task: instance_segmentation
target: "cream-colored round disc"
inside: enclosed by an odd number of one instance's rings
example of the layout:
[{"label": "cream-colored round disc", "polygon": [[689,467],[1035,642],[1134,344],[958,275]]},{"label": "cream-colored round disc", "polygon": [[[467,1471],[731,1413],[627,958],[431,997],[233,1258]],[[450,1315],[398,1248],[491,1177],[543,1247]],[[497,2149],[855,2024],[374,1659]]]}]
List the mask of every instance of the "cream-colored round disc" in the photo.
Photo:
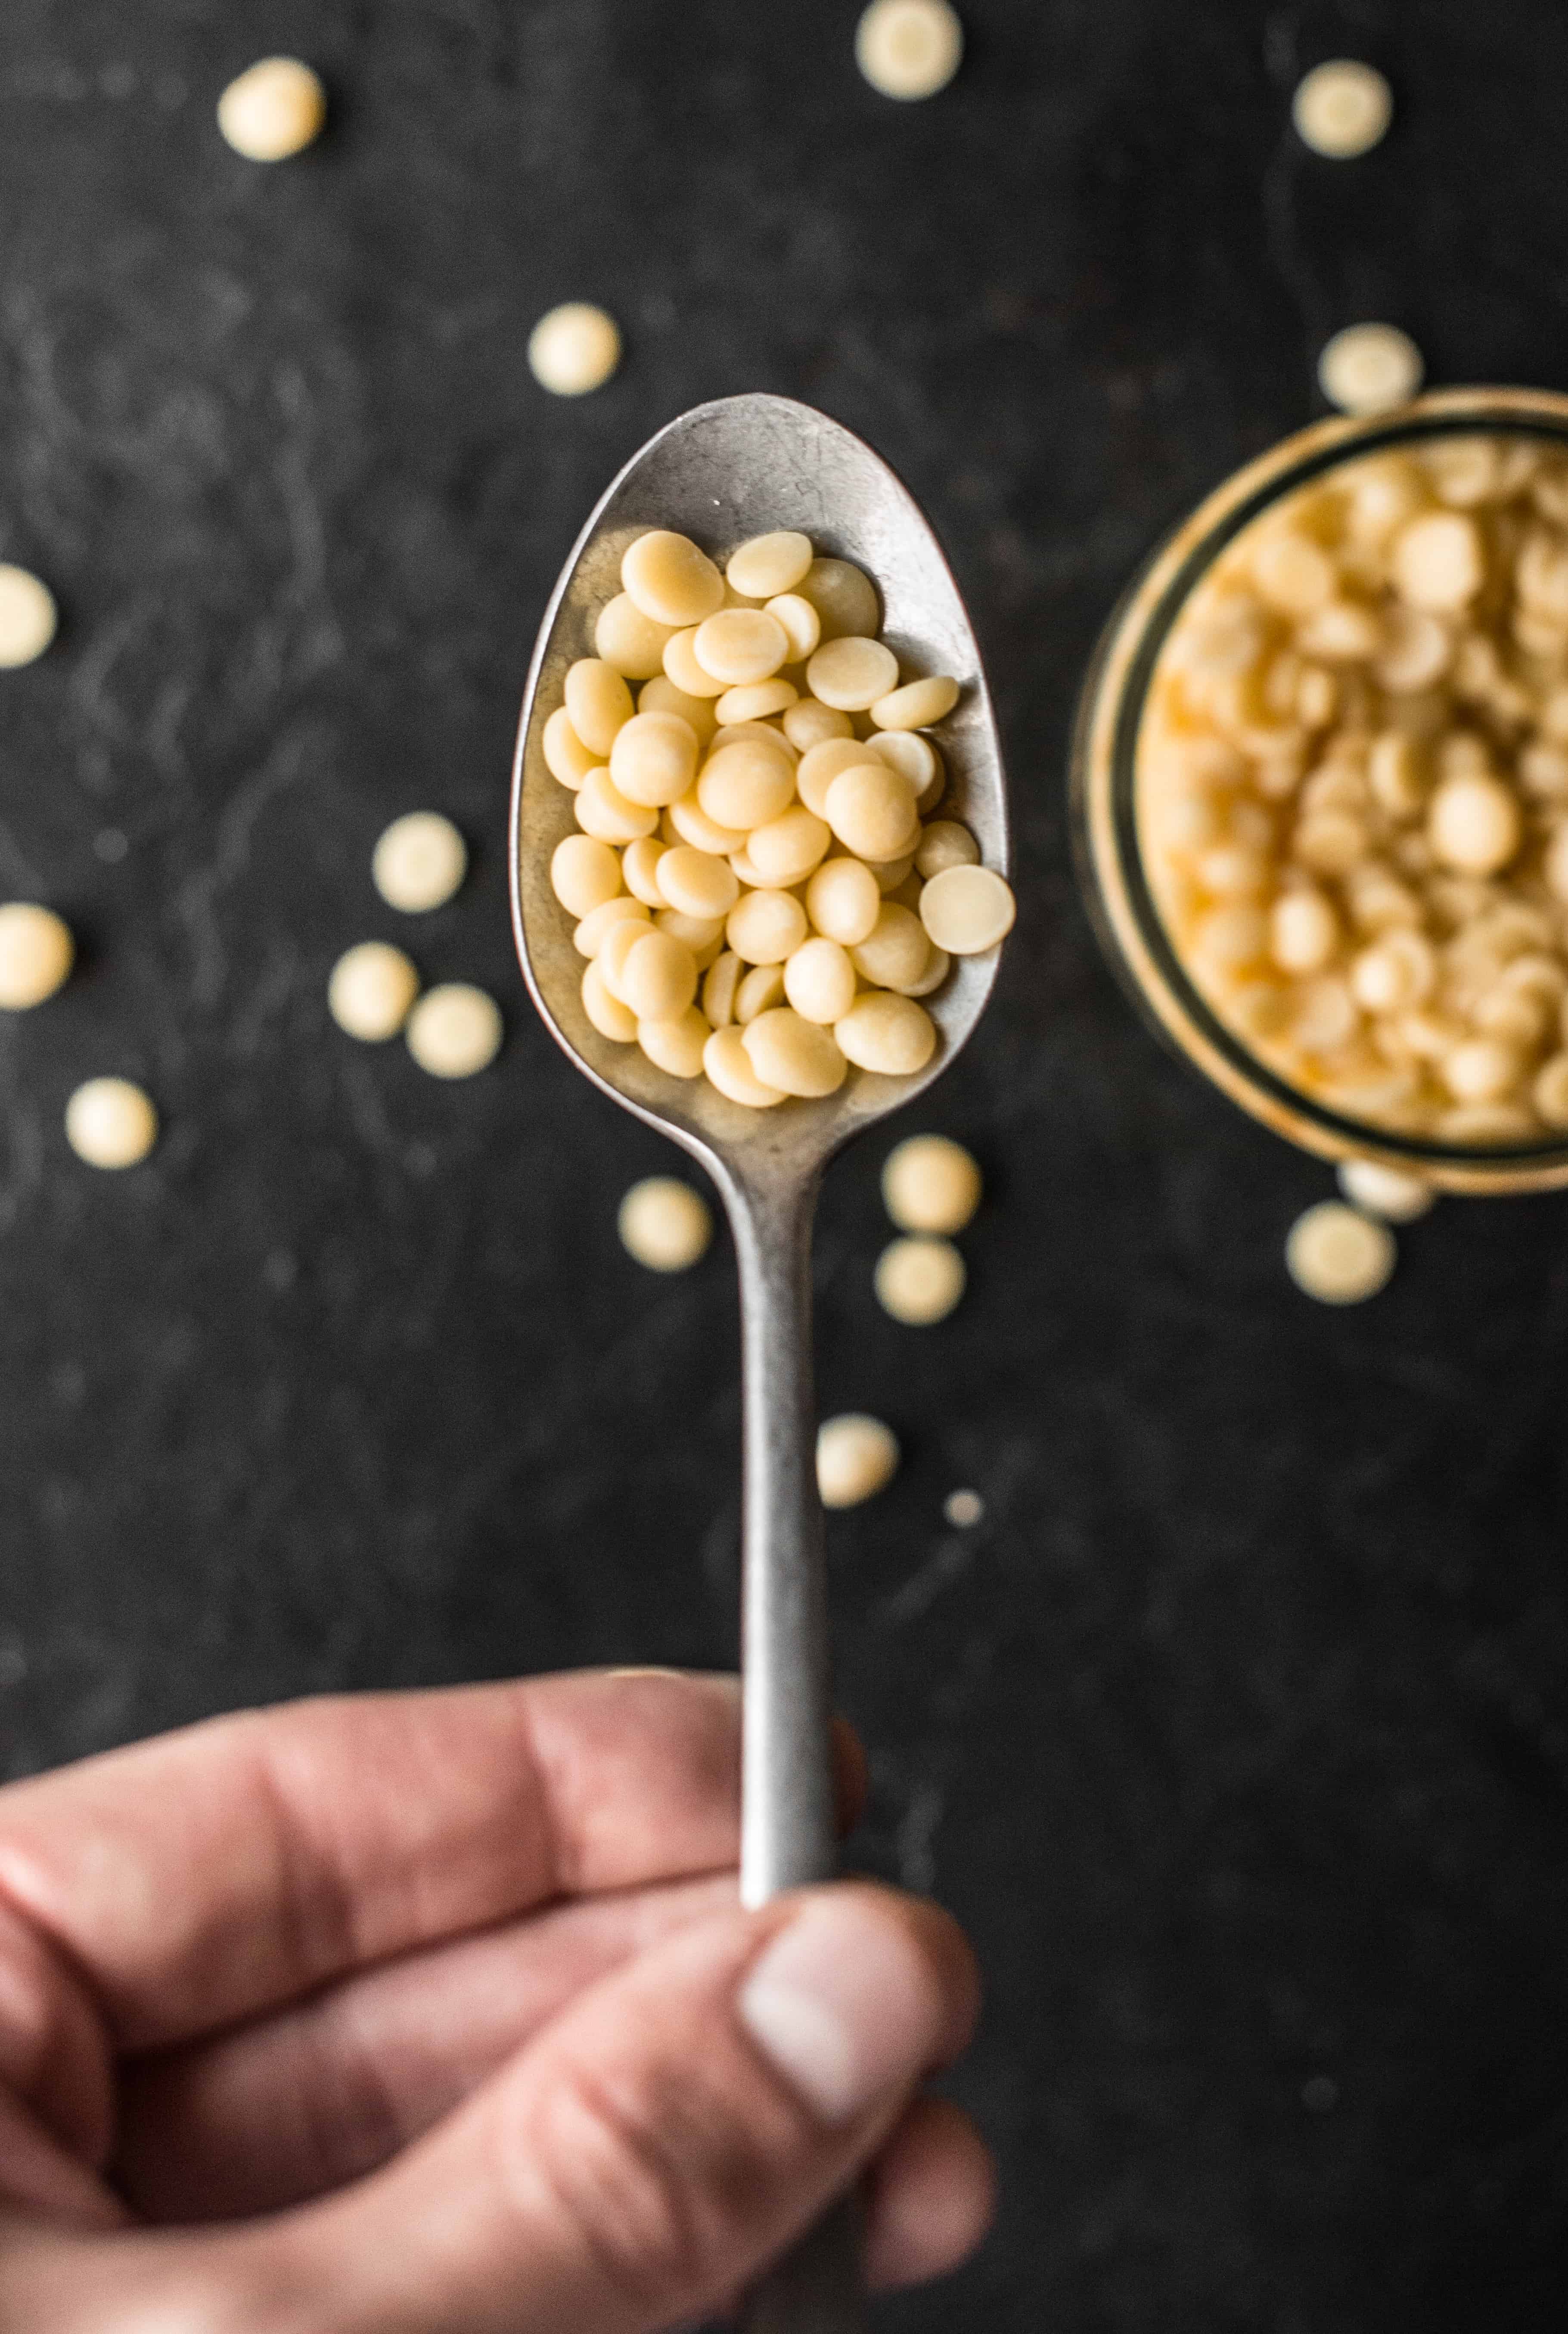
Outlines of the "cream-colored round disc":
[{"label": "cream-colored round disc", "polygon": [[[691,538],[670,529],[650,529],[632,542],[622,558],[622,585],[642,612],[659,623],[684,629],[698,627],[724,604],[724,579],[720,570]],[[686,685],[671,668],[672,641],[666,648],[665,671],[682,686]],[[701,696],[711,693],[706,687],[690,692]]]},{"label": "cream-colored round disc", "polygon": [[1437,1195],[1430,1185],[1418,1176],[1376,1161],[1350,1159],[1340,1163],[1337,1179],[1346,1200],[1362,1211],[1395,1224],[1414,1221],[1426,1215],[1435,1206]]},{"label": "cream-colored round disc", "polygon": [[55,993],[65,983],[75,956],[72,932],[62,918],[47,908],[31,902],[9,902],[0,906],[0,1009],[15,1011],[34,1008]]},{"label": "cream-colored round disc", "polygon": [[745,1025],[744,1044],[755,1075],[763,1085],[787,1095],[817,1099],[836,1092],[843,1083],[848,1067],[846,1058],[831,1031],[807,1020],[788,1005],[770,1008]]},{"label": "cream-colored round disc", "polygon": [[727,580],[736,593],[749,599],[766,601],[781,594],[792,593],[809,570],[814,555],[810,537],[795,531],[776,531],[744,542],[731,555],[725,570]]},{"label": "cream-colored round disc", "polygon": [[1330,402],[1349,414],[1365,414],[1394,409],[1415,396],[1424,378],[1424,361],[1415,342],[1399,328],[1381,323],[1369,323],[1343,328],[1326,343],[1319,358],[1318,375],[1322,393]]},{"label": "cream-colored round disc", "polygon": [[763,609],[740,608],[722,609],[699,624],[692,648],[699,665],[714,679],[724,682],[726,693],[731,689],[759,683],[772,677],[788,658],[789,641],[782,625]]},{"label": "cream-colored round disc", "polygon": [[897,660],[883,641],[860,636],[844,636],[823,643],[808,661],[806,678],[812,695],[832,709],[852,712],[866,709],[895,689],[897,681]]},{"label": "cream-colored round disc", "polygon": [[622,881],[621,863],[613,846],[581,834],[566,836],[556,848],[551,860],[551,883],[557,898],[575,919],[584,919],[620,892]]},{"label": "cream-colored round disc", "polygon": [[963,1259],[953,1243],[944,1238],[924,1236],[896,1239],[884,1249],[876,1268],[875,1286],[879,1304],[892,1317],[910,1326],[929,1326],[947,1317],[962,1299],[967,1278]]},{"label": "cream-colored round disc", "polygon": [[816,559],[796,590],[817,612],[822,641],[847,636],[875,638],[880,627],[880,612],[876,590],[868,575],[851,563],[831,557]]},{"label": "cream-colored round disc", "polygon": [[1392,116],[1392,92],[1385,77],[1375,68],[1360,61],[1331,60],[1314,68],[1299,84],[1292,101],[1292,121],[1302,141],[1315,152],[1328,159],[1354,159],[1372,149],[1386,134]]},{"label": "cream-colored round disc", "polygon": [[710,1082],[728,1098],[746,1107],[759,1109],[771,1108],[786,1099],[782,1093],[763,1084],[756,1075],[744,1044],[742,1031],[736,1026],[715,1027],[703,1046],[703,1068]]},{"label": "cream-colored round disc", "polygon": [[407,1030],[408,1047],[417,1064],[430,1075],[445,1079],[463,1079],[485,1069],[496,1058],[505,1032],[499,1009],[487,992],[467,983],[447,983],[432,989],[422,997],[410,1016]]},{"label": "cream-colored round disc", "polygon": [[963,40],[962,24],[947,0],[873,0],[859,20],[856,39],[856,60],[866,80],[884,96],[905,101],[929,99],[951,82],[962,61]]},{"label": "cream-colored round disc", "polygon": [[628,679],[645,681],[662,677],[663,651],[675,628],[655,622],[642,612],[627,593],[617,593],[599,612],[594,630],[595,656],[612,666]]},{"label": "cream-colored round disc", "polygon": [[580,396],[601,388],[611,379],[619,365],[622,346],[620,332],[614,319],[604,310],[589,303],[566,303],[551,309],[537,322],[528,341],[528,360],[536,379],[548,392],[564,397]]},{"label": "cream-colored round disc", "polygon": [[13,564],[0,564],[0,669],[21,669],[39,658],[53,641],[58,626],[58,610],[53,595],[41,579],[29,571]]},{"label": "cream-colored round disc", "polygon": [[1378,1293],[1391,1277],[1397,1259],[1397,1246],[1387,1224],[1341,1202],[1329,1200],[1308,1209],[1292,1226],[1286,1243],[1286,1264],[1291,1276],[1303,1293],[1321,1302],[1341,1305],[1360,1302]]},{"label": "cream-colored round disc", "polygon": [[944,718],[956,703],[960,691],[957,681],[948,676],[934,676],[909,682],[890,691],[870,706],[870,719],[877,728],[887,731],[919,730]]},{"label": "cream-colored round disc", "polygon": [[609,990],[601,963],[596,959],[586,965],[581,986],[581,997],[585,1013],[595,1029],[611,1042],[625,1046],[635,1041],[637,1027],[634,1015]]},{"label": "cream-colored round disc", "polygon": [[924,880],[929,881],[951,866],[979,863],[979,846],[970,831],[958,821],[934,821],[924,828],[915,853],[915,867]]},{"label": "cream-colored round disc", "polygon": [[105,1170],[125,1169],[141,1162],[153,1148],[160,1129],[157,1110],[149,1096],[139,1085],[116,1076],[92,1078],[71,1095],[65,1111],[65,1133],[71,1147],[85,1162]]},{"label": "cream-colored round disc", "polygon": [[936,1027],[924,1007],[907,997],[881,990],[862,994],[833,1031],[836,1040],[847,1061],[875,1074],[895,1076],[912,1075],[925,1066],[936,1046]]},{"label": "cream-colored round disc", "polygon": [[903,1230],[913,1233],[953,1235],[966,1228],[979,1206],[982,1187],[979,1166],[964,1147],[944,1137],[931,1134],[908,1137],[889,1154],[882,1172],[882,1192],[889,1218]]},{"label": "cream-colored round disc", "polygon": [[978,1526],[985,1517],[985,1503],[980,1493],[971,1488],[959,1488],[951,1492],[943,1506],[945,1520],[955,1529],[967,1529]]},{"label": "cream-colored round disc", "polygon": [[372,872],[376,889],[387,904],[403,912],[421,913],[434,911],[452,898],[462,883],[467,870],[468,854],[463,836],[452,822],[440,814],[425,811],[407,814],[392,824],[379,838],[373,856]]},{"label": "cream-colored round disc", "polygon": [[387,1041],[402,1029],[419,993],[421,978],[406,953],[384,942],[367,941],[348,950],[334,964],[328,984],[328,1006],[333,1018],[344,1033],[363,1042],[377,1043]]},{"label": "cream-colored round disc", "polygon": [[680,1179],[656,1176],[642,1180],[628,1190],[621,1203],[617,1220],[620,1239],[628,1254],[649,1269],[667,1273],[686,1270],[700,1260],[711,1244],[713,1229],[711,1212],[701,1194]]},{"label": "cream-colored round disc", "polygon": [[226,87],[218,102],[218,124],[227,145],[247,159],[268,162],[292,158],[314,142],[325,124],[326,94],[319,76],[305,63],[290,57],[270,57],[254,64]]},{"label": "cream-colored round disc", "polygon": [[826,1420],[819,1427],[817,1446],[817,1475],[819,1496],[825,1508],[842,1509],[859,1504],[886,1487],[897,1471],[900,1455],[896,1438],[883,1422],[866,1414],[847,1413]]},{"label": "cream-colored round disc", "polygon": [[1010,887],[1000,875],[981,866],[960,864],[944,869],[925,883],[920,898],[920,916],[932,940],[953,955],[976,954],[999,943],[1012,928],[1016,905]]}]

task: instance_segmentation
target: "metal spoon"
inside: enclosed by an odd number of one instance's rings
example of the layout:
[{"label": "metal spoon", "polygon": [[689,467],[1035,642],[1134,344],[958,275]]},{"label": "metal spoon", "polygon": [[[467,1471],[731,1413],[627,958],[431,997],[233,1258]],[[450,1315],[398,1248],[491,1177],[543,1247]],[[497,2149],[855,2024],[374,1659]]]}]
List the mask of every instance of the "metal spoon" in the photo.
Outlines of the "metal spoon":
[{"label": "metal spoon", "polygon": [[[958,960],[943,989],[924,1000],[939,1028],[938,1050],[923,1074],[893,1079],[855,1071],[835,1096],[750,1112],[699,1081],[680,1082],[594,1030],[580,1003],[582,960],[547,875],[554,845],[574,828],[571,795],[547,772],[540,743],[545,719],[561,702],[566,666],[592,651],[593,615],[619,588],[620,560],[633,537],[653,526],[684,532],[715,553],[776,528],[807,533],[821,555],[845,556],[869,573],[884,598],[884,635],[906,669],[956,676],[963,692],[943,733],[952,779],[944,807],[974,832],[986,866],[1008,872],[1008,831],[1002,757],[979,653],[960,595],[932,530],[899,478],[861,439],[809,406],[760,392],[697,406],[658,432],[612,483],[584,528],[548,604],[530,669],[515,763],[510,840],[514,931],[528,988],[547,1024],[575,1064],[605,1093],[700,1160],[723,1194],[739,1259],[743,1337],[743,1753],[741,1896],[747,1905],[833,1875],[836,1859],[823,1527],[816,1484],[809,1244],[817,1196],[827,1162],[852,1136],[913,1099],[940,1075],[973,1031],[994,984],[998,951]],[[847,2213],[824,2223],[754,2295],[748,2322],[756,2334],[847,2334],[864,2323]]]}]

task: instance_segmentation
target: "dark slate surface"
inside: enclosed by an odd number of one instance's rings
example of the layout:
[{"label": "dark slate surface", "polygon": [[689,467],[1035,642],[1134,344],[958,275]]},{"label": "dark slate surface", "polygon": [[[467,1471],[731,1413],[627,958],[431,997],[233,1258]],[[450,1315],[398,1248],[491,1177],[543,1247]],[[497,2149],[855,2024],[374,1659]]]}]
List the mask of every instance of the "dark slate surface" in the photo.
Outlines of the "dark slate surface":
[{"label": "dark slate surface", "polygon": [[[988,2028],[960,2080],[1007,2172],[1001,2233],[957,2287],[890,2308],[890,2327],[1322,2334],[1561,2326],[1568,2126],[1562,1389],[1568,1314],[1563,1203],[1450,1204],[1408,1235],[1389,1294],[1343,1316],[1296,1298],[1279,1261],[1284,1228],[1329,1178],[1236,1116],[1144,1036],[1098,962],[1068,871],[1061,776],[1074,685],[1102,614],[1152,536],[1229,468],[1314,411],[1312,359],[1328,330],[1371,313],[1410,327],[1437,379],[1562,380],[1568,366],[1561,121],[1568,26],[1554,0],[1379,0],[1269,11],[1226,0],[964,0],[971,61],[931,107],[879,101],[851,68],[852,5],[589,0],[8,0],[0,63],[0,549],[54,580],[68,620],[58,653],[0,688],[0,886],[58,901],[88,941],[86,969],[57,1004],[0,1031],[0,1362],[7,1460],[0,1608],[0,1727],[12,1775],[232,1704],[328,1686],[431,1682],[594,1660],[731,1658],[737,1501],[734,1295],[727,1251],[673,1285],[638,1273],[612,1235],[619,1191],[674,1157],[576,1079],[531,1018],[511,964],[500,849],[513,713],[543,595],[592,497],[646,432],[692,400],[754,385],[803,394],[867,433],[906,475],[944,535],[988,649],[1014,773],[1023,912],[985,1034],[917,1118],[972,1143],[990,1179],[963,1313],[934,1334],[897,1331],[872,1303],[880,1138],[834,1170],[818,1244],[822,1396],[893,1419],[909,1454],[895,1490],[831,1529],[844,1699],[873,1749],[865,1862],[942,1895],[973,1927],[992,1978]],[[409,936],[424,970],[493,987],[511,1024],[500,1066],[453,1091],[331,1030],[323,981],[349,940]],[[233,70],[280,47],[313,56],[334,84],[333,133],[294,167],[248,169],[217,141],[211,101]],[[1284,127],[1297,71],[1347,49],[1387,66],[1400,109],[1386,149],[1358,166],[1314,162]],[[463,823],[479,866],[459,902],[413,929],[380,908],[366,859],[391,815],[429,803]],[[121,1181],[80,1170],[59,1133],[70,1085],[103,1069],[144,1076],[169,1124],[154,1164]],[[628,332],[622,377],[580,406],[547,400],[523,364],[531,321],[563,296],[602,297]],[[984,1528],[947,1533],[940,1501],[959,1482],[984,1491]]]}]

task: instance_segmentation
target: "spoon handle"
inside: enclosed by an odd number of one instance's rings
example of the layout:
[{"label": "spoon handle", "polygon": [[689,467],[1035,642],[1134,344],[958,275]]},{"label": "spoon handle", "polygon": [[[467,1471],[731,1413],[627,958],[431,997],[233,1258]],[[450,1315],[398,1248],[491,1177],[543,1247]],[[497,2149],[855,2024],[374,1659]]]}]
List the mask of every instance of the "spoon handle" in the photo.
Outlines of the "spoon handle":
[{"label": "spoon handle", "polygon": [[[731,1194],[731,1210],[739,1261],[742,1315],[744,1490],[742,1572],[743,1721],[741,1896],[755,1906],[784,1890],[832,1877],[837,1866],[831,1691],[822,1512],[816,1484],[811,1319],[811,1237],[818,1179],[791,1177]],[[742,2314],[747,2334],[858,2334],[864,2324],[854,2203],[847,2199],[834,2208],[755,2289]]]}]

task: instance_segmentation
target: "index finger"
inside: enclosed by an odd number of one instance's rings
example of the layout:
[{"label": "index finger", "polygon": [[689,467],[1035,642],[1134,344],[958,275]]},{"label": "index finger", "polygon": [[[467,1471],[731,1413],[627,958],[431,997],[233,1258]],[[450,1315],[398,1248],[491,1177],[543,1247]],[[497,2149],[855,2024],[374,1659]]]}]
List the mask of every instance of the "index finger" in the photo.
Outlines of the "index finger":
[{"label": "index finger", "polygon": [[0,1894],[71,1958],[92,1984],[121,2048],[144,2048],[209,2031],[287,2001],[356,1967],[511,1916],[554,1897],[725,1869],[737,1857],[740,1761],[739,1693],[731,1679],[649,1672],[586,1673],[436,1692],[324,1699],[224,1718],[0,1790]]}]

